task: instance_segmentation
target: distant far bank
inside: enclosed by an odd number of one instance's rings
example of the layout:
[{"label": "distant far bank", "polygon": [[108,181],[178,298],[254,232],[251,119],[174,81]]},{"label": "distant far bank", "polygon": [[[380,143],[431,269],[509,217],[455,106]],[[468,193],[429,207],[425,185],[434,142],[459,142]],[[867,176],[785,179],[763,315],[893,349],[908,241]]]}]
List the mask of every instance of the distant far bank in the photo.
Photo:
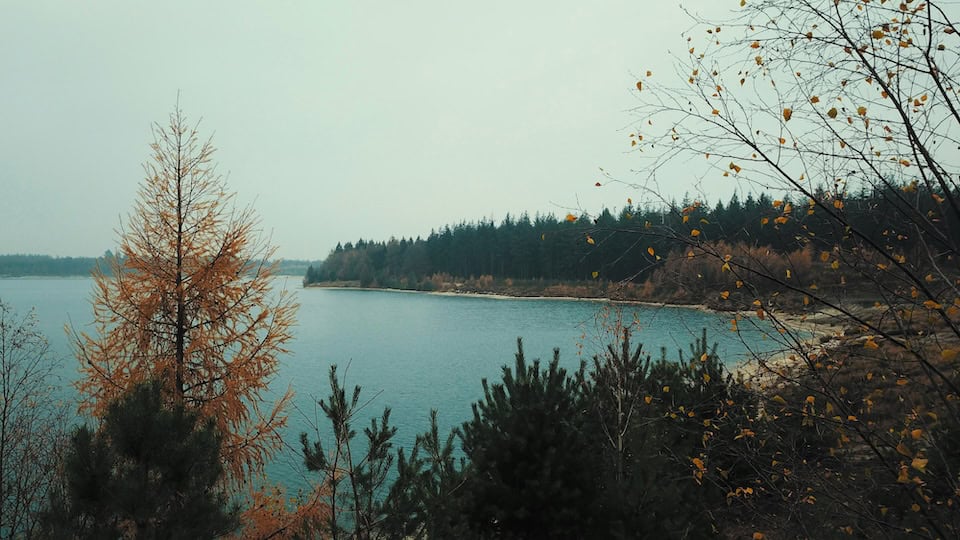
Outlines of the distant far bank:
[{"label": "distant far bank", "polygon": [[[0,255],[0,278],[23,277],[89,277],[98,264],[104,268],[109,267],[106,263],[115,256],[109,251],[99,257],[56,257],[48,255],[28,255],[20,254]],[[303,276],[311,265],[318,265],[320,261],[300,260],[279,260],[277,275],[292,276]]]}]

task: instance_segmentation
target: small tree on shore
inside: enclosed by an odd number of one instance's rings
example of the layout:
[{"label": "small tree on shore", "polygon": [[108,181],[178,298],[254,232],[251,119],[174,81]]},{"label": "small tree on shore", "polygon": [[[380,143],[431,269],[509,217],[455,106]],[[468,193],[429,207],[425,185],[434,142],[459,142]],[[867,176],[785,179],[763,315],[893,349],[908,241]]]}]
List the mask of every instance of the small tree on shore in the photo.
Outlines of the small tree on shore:
[{"label": "small tree on shore", "polygon": [[56,473],[60,458],[60,448],[66,437],[65,431],[67,407],[58,397],[54,371],[56,364],[50,353],[48,342],[36,327],[37,321],[33,311],[22,317],[17,315],[12,307],[0,300],[0,538],[31,538],[37,533],[37,512],[45,503],[51,489],[56,483]]}]

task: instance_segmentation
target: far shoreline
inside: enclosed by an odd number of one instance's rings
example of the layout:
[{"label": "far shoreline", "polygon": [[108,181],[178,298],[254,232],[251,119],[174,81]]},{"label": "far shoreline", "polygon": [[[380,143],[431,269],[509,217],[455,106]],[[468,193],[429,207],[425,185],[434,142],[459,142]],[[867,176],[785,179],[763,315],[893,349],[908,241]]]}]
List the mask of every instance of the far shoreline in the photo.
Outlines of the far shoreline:
[{"label": "far shoreline", "polygon": [[499,300],[547,300],[607,303],[653,307],[683,308],[712,313],[727,313],[727,311],[714,309],[704,304],[685,304],[611,298],[607,297],[589,296],[582,297],[572,296],[537,295],[512,295],[501,292],[482,292],[457,290],[445,291],[430,291],[381,287],[364,287],[344,285],[315,284],[304,285],[302,289],[322,289],[345,290],[374,291],[423,294],[441,296],[483,298]]}]

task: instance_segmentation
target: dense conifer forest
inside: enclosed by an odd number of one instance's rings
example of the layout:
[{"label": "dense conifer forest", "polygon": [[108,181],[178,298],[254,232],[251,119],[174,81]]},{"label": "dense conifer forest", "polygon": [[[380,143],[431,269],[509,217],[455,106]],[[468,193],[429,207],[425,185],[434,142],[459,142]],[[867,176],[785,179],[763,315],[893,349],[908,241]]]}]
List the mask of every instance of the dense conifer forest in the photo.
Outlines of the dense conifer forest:
[{"label": "dense conifer forest", "polygon": [[[633,206],[632,201],[616,214],[607,208],[595,215],[546,215],[506,217],[498,225],[491,220],[466,222],[432,231],[427,238],[355,241],[336,245],[322,265],[309,267],[304,283],[353,282],[362,286],[433,290],[441,280],[481,278],[558,281],[602,281],[642,283],[655,276],[657,270],[670,269],[674,255],[684,256],[689,245],[719,245],[732,252],[753,252],[751,256],[767,259],[759,262],[769,267],[785,256],[794,258],[794,266],[816,267],[819,262],[809,245],[843,237],[847,233],[835,220],[813,212],[813,199],[797,200],[764,194],[742,198],[734,194],[726,204],[720,201],[712,206],[689,200],[659,208]],[[817,198],[837,207],[846,220],[887,250],[903,253],[916,249],[918,240],[912,231],[882,218],[894,214],[904,198],[917,200],[921,210],[933,211],[936,195],[910,184],[845,196],[819,191]],[[958,224],[946,217],[938,225],[954,234],[958,232]]]}]

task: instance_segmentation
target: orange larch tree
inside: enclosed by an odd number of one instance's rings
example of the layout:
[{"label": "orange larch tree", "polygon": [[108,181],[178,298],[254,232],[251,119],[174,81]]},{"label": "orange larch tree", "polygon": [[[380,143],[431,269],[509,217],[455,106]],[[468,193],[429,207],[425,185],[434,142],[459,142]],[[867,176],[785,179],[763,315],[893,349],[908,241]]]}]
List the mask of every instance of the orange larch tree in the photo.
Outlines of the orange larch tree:
[{"label": "orange larch tree", "polygon": [[139,200],[120,232],[120,251],[107,268],[98,268],[95,273],[93,333],[76,333],[76,348],[83,376],[77,384],[82,400],[81,410],[99,417],[113,401],[138,382],[153,378],[161,380],[169,400],[199,411],[205,417],[214,418],[223,436],[222,459],[233,489],[259,484],[266,461],[282,446],[278,430],[285,422],[284,408],[291,396],[290,392],[268,407],[263,394],[278,370],[278,356],[286,352],[297,306],[286,292],[271,291],[274,268],[268,261],[275,251],[260,236],[252,209],[237,209],[211,159],[214,149],[209,140],[201,140],[179,109],[170,115],[169,126],[154,125],[151,159],[144,165],[146,176],[139,189]]}]

